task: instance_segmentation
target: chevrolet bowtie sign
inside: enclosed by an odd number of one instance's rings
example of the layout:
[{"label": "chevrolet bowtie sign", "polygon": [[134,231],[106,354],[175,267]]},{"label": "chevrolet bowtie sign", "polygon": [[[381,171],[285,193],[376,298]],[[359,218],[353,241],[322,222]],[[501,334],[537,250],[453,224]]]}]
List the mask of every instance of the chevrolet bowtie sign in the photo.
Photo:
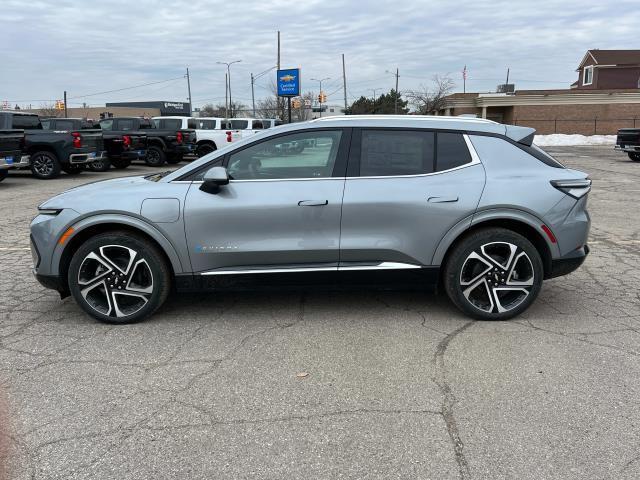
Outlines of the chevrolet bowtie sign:
[{"label": "chevrolet bowtie sign", "polygon": [[287,97],[294,97],[300,95],[300,68],[296,68],[292,69],[277,70],[277,90],[278,96]]}]

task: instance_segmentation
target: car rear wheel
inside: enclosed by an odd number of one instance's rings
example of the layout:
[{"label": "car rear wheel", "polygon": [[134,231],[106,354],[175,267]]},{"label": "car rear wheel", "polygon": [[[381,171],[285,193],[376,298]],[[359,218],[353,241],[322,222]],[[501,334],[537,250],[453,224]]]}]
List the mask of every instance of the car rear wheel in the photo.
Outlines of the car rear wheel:
[{"label": "car rear wheel", "polygon": [[124,169],[130,166],[131,164],[131,160],[127,159],[123,159],[115,158],[116,159],[111,159],[110,162],[113,167],[117,169]]},{"label": "car rear wheel", "polygon": [[169,292],[171,280],[169,268],[162,254],[151,242],[137,235],[122,231],[100,234],[85,242],[72,257],[68,273],[68,284],[75,301],[91,316],[103,322],[120,324],[140,321],[154,313],[165,301]]},{"label": "car rear wheel", "polygon": [[447,261],[444,272],[444,286],[449,297],[455,305],[467,315],[482,320],[505,320],[516,316],[528,308],[536,298],[541,288],[543,276],[543,266],[541,257],[537,250],[525,237],[507,229],[497,228],[479,230],[465,238],[455,246]]},{"label": "car rear wheel", "polygon": [[4,169],[2,170],[0,170],[0,182],[4,180],[8,175],[8,170]]},{"label": "car rear wheel", "polygon": [[108,158],[101,158],[103,159],[96,160],[92,162],[88,165],[88,167],[91,171],[102,172],[108,171],[110,168],[111,164]]},{"label": "car rear wheel", "polygon": [[628,152],[628,154],[629,158],[633,161],[640,162],[640,153],[636,152]]},{"label": "car rear wheel", "polygon": [[177,164],[183,161],[183,155],[181,154],[169,154],[165,157],[167,158],[167,163],[172,164]]},{"label": "car rear wheel", "polygon": [[147,151],[147,155],[145,161],[147,165],[156,167],[161,166],[166,162],[166,156],[164,152],[160,147],[156,146],[150,146]]},{"label": "car rear wheel", "polygon": [[202,144],[197,147],[196,152],[197,157],[201,157],[210,153],[216,150],[215,146],[210,144]]},{"label": "car rear wheel", "polygon": [[61,166],[57,158],[53,153],[46,151],[38,151],[31,155],[30,161],[32,174],[39,179],[51,179],[55,178],[60,174]]}]

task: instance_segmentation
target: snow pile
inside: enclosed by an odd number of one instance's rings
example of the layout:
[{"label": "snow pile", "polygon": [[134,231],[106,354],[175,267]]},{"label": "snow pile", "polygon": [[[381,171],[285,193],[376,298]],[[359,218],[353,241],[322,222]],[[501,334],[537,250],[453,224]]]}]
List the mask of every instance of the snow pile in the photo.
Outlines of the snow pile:
[{"label": "snow pile", "polygon": [[536,135],[534,138],[534,143],[539,146],[567,146],[590,145],[614,145],[616,140],[616,135],[597,135],[587,136],[576,134],[550,134],[548,135]]}]

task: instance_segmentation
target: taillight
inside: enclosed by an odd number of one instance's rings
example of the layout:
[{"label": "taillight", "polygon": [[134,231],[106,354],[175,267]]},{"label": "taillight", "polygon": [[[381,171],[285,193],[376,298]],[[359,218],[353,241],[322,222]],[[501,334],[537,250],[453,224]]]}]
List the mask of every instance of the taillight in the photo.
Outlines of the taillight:
[{"label": "taillight", "polygon": [[228,142],[232,142],[232,132],[230,131],[226,131],[226,141]]},{"label": "taillight", "polygon": [[177,132],[176,136],[176,140],[178,144],[182,144],[184,137],[182,132]]},{"label": "taillight", "polygon": [[73,142],[73,147],[76,148],[81,148],[82,144],[81,138],[81,134],[78,132],[72,132]]},{"label": "taillight", "polygon": [[572,197],[578,199],[590,192],[591,186],[591,179],[585,179],[556,180],[551,181],[552,186]]},{"label": "taillight", "polygon": [[127,135],[124,135],[123,138],[123,143],[125,147],[130,147],[131,145],[131,137]]}]

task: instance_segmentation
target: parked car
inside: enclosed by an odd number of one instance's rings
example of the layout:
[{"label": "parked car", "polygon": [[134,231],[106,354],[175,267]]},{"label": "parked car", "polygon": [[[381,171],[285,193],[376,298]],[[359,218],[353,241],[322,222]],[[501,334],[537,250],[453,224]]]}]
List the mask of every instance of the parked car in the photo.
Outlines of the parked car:
[{"label": "parked car", "polygon": [[233,131],[238,137],[243,138],[259,133],[271,127],[271,121],[262,119],[244,118],[232,118],[227,120],[229,129]]},{"label": "parked car", "polygon": [[39,117],[34,114],[10,111],[1,111],[0,116],[0,129],[22,129],[26,132],[23,148],[24,155],[19,163],[15,164],[15,168],[30,168],[34,176],[41,179],[49,179],[57,177],[61,170],[69,174],[79,174],[85,167],[89,163],[104,156],[101,130],[64,129],[55,131],[44,130]]},{"label": "parked car", "polygon": [[[93,122],[80,118],[53,118],[41,118],[41,123],[44,130],[51,130],[55,131],[68,130],[74,130],[78,131],[85,130],[99,130],[99,124],[94,126]],[[87,164],[88,168],[93,171],[107,171],[110,167],[110,163],[108,154],[109,150],[109,142],[103,137],[103,147],[106,152],[95,160]]]},{"label": "parked car", "polygon": [[[501,320],[514,317],[529,307],[540,291],[543,280],[572,272],[582,264],[590,249],[586,244],[591,221],[586,209],[591,183],[586,174],[565,167],[532,143],[535,130],[482,120],[450,117],[348,116],[287,125],[241,141],[172,172],[110,180],[72,189],[43,203],[30,226],[35,275],[44,286],[58,290],[63,297],[70,294],[85,311],[99,320],[116,323],[138,321],[152,314],[163,303],[172,287],[180,291],[231,288],[301,286],[312,279],[331,286],[368,284],[426,289],[441,283],[455,305],[472,318]],[[282,154],[279,145],[293,143],[311,145],[298,154]]]},{"label": "parked car", "polygon": [[165,117],[154,117],[153,122],[172,122],[181,129],[195,129],[196,143],[196,148],[195,153],[199,158],[226,145],[234,140],[233,132],[226,128],[227,122],[225,119],[213,117],[200,118],[180,116],[169,116]]},{"label": "parked car", "polygon": [[[8,170],[14,168],[14,165],[22,161],[22,148],[24,141],[24,130],[0,130],[0,181],[4,180],[7,176]],[[24,160],[28,162],[28,158]]]},{"label": "parked car", "polygon": [[616,144],[614,148],[619,151],[626,152],[632,161],[640,162],[640,128],[626,128],[618,130]]},{"label": "parked car", "polygon": [[[104,143],[107,154],[108,161],[101,165],[93,166],[96,169],[101,166],[103,170],[108,170],[111,165],[117,169],[122,169],[126,168],[135,160],[145,160],[147,153],[147,134],[145,129],[141,130],[134,130],[134,126],[140,126],[128,118],[108,118],[100,121],[98,125],[102,129]],[[141,124],[149,129],[153,128],[152,123],[148,121]]]},{"label": "parked car", "polygon": [[282,125],[283,123],[281,120],[277,119],[262,119],[263,128],[266,129],[271,128]]}]

